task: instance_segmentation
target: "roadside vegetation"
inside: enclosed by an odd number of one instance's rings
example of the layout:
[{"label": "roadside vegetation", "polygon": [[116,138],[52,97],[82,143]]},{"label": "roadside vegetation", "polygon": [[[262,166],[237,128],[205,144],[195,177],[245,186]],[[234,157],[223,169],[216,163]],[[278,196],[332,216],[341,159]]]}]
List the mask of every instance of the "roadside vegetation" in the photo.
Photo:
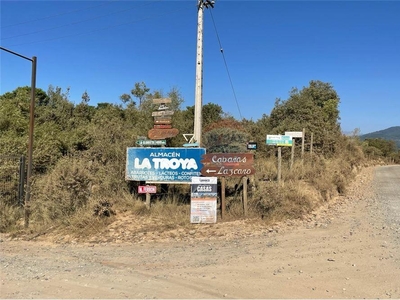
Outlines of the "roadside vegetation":
[{"label": "roadside vegetation", "polygon": [[[7,232],[17,236],[23,234],[36,235],[52,231],[62,231],[72,235],[87,236],[105,229],[122,214],[156,220],[158,228],[190,227],[190,196],[190,185],[157,185],[159,193],[152,197],[152,204],[149,210],[142,195],[137,194],[138,182],[125,182],[126,148],[136,146],[135,142],[139,136],[145,136],[153,126],[152,112],[154,108],[152,102],[153,98],[168,97],[172,99],[171,108],[175,110],[172,126],[182,133],[193,133],[194,105],[183,108],[184,100],[176,87],[166,93],[156,90],[152,91],[143,83],[136,83],[130,94],[121,95],[121,104],[99,103],[95,106],[90,105],[90,97],[85,91],[79,104],[69,99],[69,89],[50,86],[47,92],[37,88],[36,95],[35,132],[30,223],[28,229],[24,228],[24,207],[1,198],[7,192],[4,188],[0,190],[0,232]],[[313,80],[306,88],[291,90],[287,100],[277,99],[271,113],[262,115],[259,120],[237,120],[225,113],[219,104],[209,103],[203,106],[203,141],[208,153],[247,153],[246,145],[248,141],[258,142],[258,149],[254,152],[256,173],[248,179],[248,219],[259,220],[268,224],[290,218],[297,219],[338,195],[346,193],[346,188],[360,168],[373,164],[400,163],[400,154],[395,144],[385,140],[374,139],[360,140],[356,129],[351,137],[343,135],[340,126],[339,97],[331,84]],[[30,88],[20,87],[0,96],[0,156],[25,155],[28,135]],[[282,148],[282,180],[278,184],[276,148],[266,145],[266,134],[282,134],[286,131],[301,131],[305,129],[305,153],[301,154],[301,143],[296,145],[293,165],[290,164],[291,149]],[[226,179],[227,215],[223,222],[244,218],[242,199],[242,180],[236,177]],[[167,147],[181,147],[186,142],[181,134],[167,141]],[[4,170],[0,167],[0,178],[5,177]],[[311,133],[314,138],[311,152]]]}]

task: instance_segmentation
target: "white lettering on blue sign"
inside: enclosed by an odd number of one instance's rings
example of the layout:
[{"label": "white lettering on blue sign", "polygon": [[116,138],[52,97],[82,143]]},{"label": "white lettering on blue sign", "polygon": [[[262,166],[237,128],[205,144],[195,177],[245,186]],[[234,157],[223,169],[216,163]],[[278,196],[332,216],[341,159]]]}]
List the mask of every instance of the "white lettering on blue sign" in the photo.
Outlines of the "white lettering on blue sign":
[{"label": "white lettering on blue sign", "polygon": [[181,155],[180,153],[176,152],[152,152],[151,154],[150,152],[150,157],[180,157]]},{"label": "white lettering on blue sign", "polygon": [[197,170],[198,166],[195,159],[180,159],[174,158],[170,159],[166,158],[155,158],[151,159],[145,158],[140,162],[140,158],[134,158],[134,168],[137,169],[165,169],[167,170],[172,169],[174,170],[180,168],[184,170],[191,170],[189,169]]}]

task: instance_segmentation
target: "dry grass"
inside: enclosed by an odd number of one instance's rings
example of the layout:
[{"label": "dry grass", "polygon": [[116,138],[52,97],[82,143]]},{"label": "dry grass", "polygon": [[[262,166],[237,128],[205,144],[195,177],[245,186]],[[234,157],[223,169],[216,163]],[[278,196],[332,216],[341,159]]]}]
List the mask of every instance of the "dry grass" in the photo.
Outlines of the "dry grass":
[{"label": "dry grass", "polygon": [[[130,193],[119,169],[112,169],[116,164],[109,167],[95,164],[86,158],[64,158],[45,176],[36,179],[33,186],[32,203],[32,212],[29,233],[33,234],[55,229],[66,234],[83,237],[99,234],[123,215],[152,220],[151,225],[143,227],[139,230],[152,230],[152,226],[158,230],[168,230],[173,228],[190,226],[190,185],[171,185],[167,193],[161,195],[153,196],[150,210],[146,205],[143,198]],[[275,156],[268,158],[258,158],[255,163],[256,173],[248,182],[248,218],[262,219],[266,222],[274,222],[286,219],[296,219],[301,218],[324,202],[329,201],[335,196],[346,192],[346,187],[353,178],[357,168],[365,163],[362,153],[352,141],[348,145],[344,144],[342,152],[333,158],[327,159],[320,155],[310,156],[307,152],[302,161],[298,152],[296,154],[294,164],[290,168],[290,157],[285,153],[282,164],[282,181],[277,183],[277,160]],[[226,178],[226,209],[227,215],[224,221],[230,221],[244,218],[242,198],[242,178]],[[10,207],[0,207],[0,230],[9,232],[21,230],[21,210]]]}]

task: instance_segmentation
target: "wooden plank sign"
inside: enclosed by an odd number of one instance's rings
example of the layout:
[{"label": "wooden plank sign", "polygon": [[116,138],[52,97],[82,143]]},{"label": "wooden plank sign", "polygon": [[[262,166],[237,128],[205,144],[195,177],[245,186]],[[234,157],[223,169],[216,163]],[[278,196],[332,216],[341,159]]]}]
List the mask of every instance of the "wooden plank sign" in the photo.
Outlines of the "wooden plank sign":
[{"label": "wooden plank sign", "polygon": [[172,102],[171,98],[155,98],[157,99],[153,99],[153,104],[161,104],[170,103]]},{"label": "wooden plank sign", "polygon": [[251,175],[255,173],[255,171],[254,167],[250,164],[246,164],[246,165],[235,166],[219,165],[221,166],[213,165],[206,165],[201,169],[201,173],[203,176],[222,177],[238,177],[247,176]]},{"label": "wooden plank sign", "polygon": [[201,163],[209,165],[211,164],[214,165],[225,165],[223,166],[233,165],[237,166],[247,164],[245,165],[253,164],[254,160],[254,154],[252,153],[209,153],[211,154],[206,154],[202,156],[202,158]]},{"label": "wooden plank sign", "polygon": [[172,116],[174,113],[174,111],[168,110],[163,110],[159,111],[156,111],[152,112],[152,116],[154,117],[159,116]]},{"label": "wooden plank sign", "polygon": [[172,125],[170,124],[155,124],[153,127],[153,128],[158,129],[168,129],[172,128]]},{"label": "wooden plank sign", "polygon": [[154,124],[171,124],[172,122],[172,121],[171,117],[155,117],[154,120]]},{"label": "wooden plank sign", "polygon": [[179,134],[179,130],[175,128],[165,129],[160,129],[154,128],[148,131],[148,135],[149,139],[157,140],[161,139],[170,138],[174,137]]}]

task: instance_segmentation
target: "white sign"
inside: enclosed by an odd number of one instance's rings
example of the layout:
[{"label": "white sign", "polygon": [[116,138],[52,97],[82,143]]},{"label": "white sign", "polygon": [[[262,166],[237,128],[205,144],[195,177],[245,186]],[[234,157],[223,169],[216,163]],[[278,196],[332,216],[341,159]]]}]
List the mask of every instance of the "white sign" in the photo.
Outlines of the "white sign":
[{"label": "white sign", "polygon": [[298,132],[294,132],[289,131],[285,132],[286,137],[287,136],[291,136],[293,138],[303,138],[303,133],[302,131]]},{"label": "white sign", "polygon": [[192,177],[191,190],[191,212],[190,219],[191,223],[216,223],[217,219],[217,177]]}]

